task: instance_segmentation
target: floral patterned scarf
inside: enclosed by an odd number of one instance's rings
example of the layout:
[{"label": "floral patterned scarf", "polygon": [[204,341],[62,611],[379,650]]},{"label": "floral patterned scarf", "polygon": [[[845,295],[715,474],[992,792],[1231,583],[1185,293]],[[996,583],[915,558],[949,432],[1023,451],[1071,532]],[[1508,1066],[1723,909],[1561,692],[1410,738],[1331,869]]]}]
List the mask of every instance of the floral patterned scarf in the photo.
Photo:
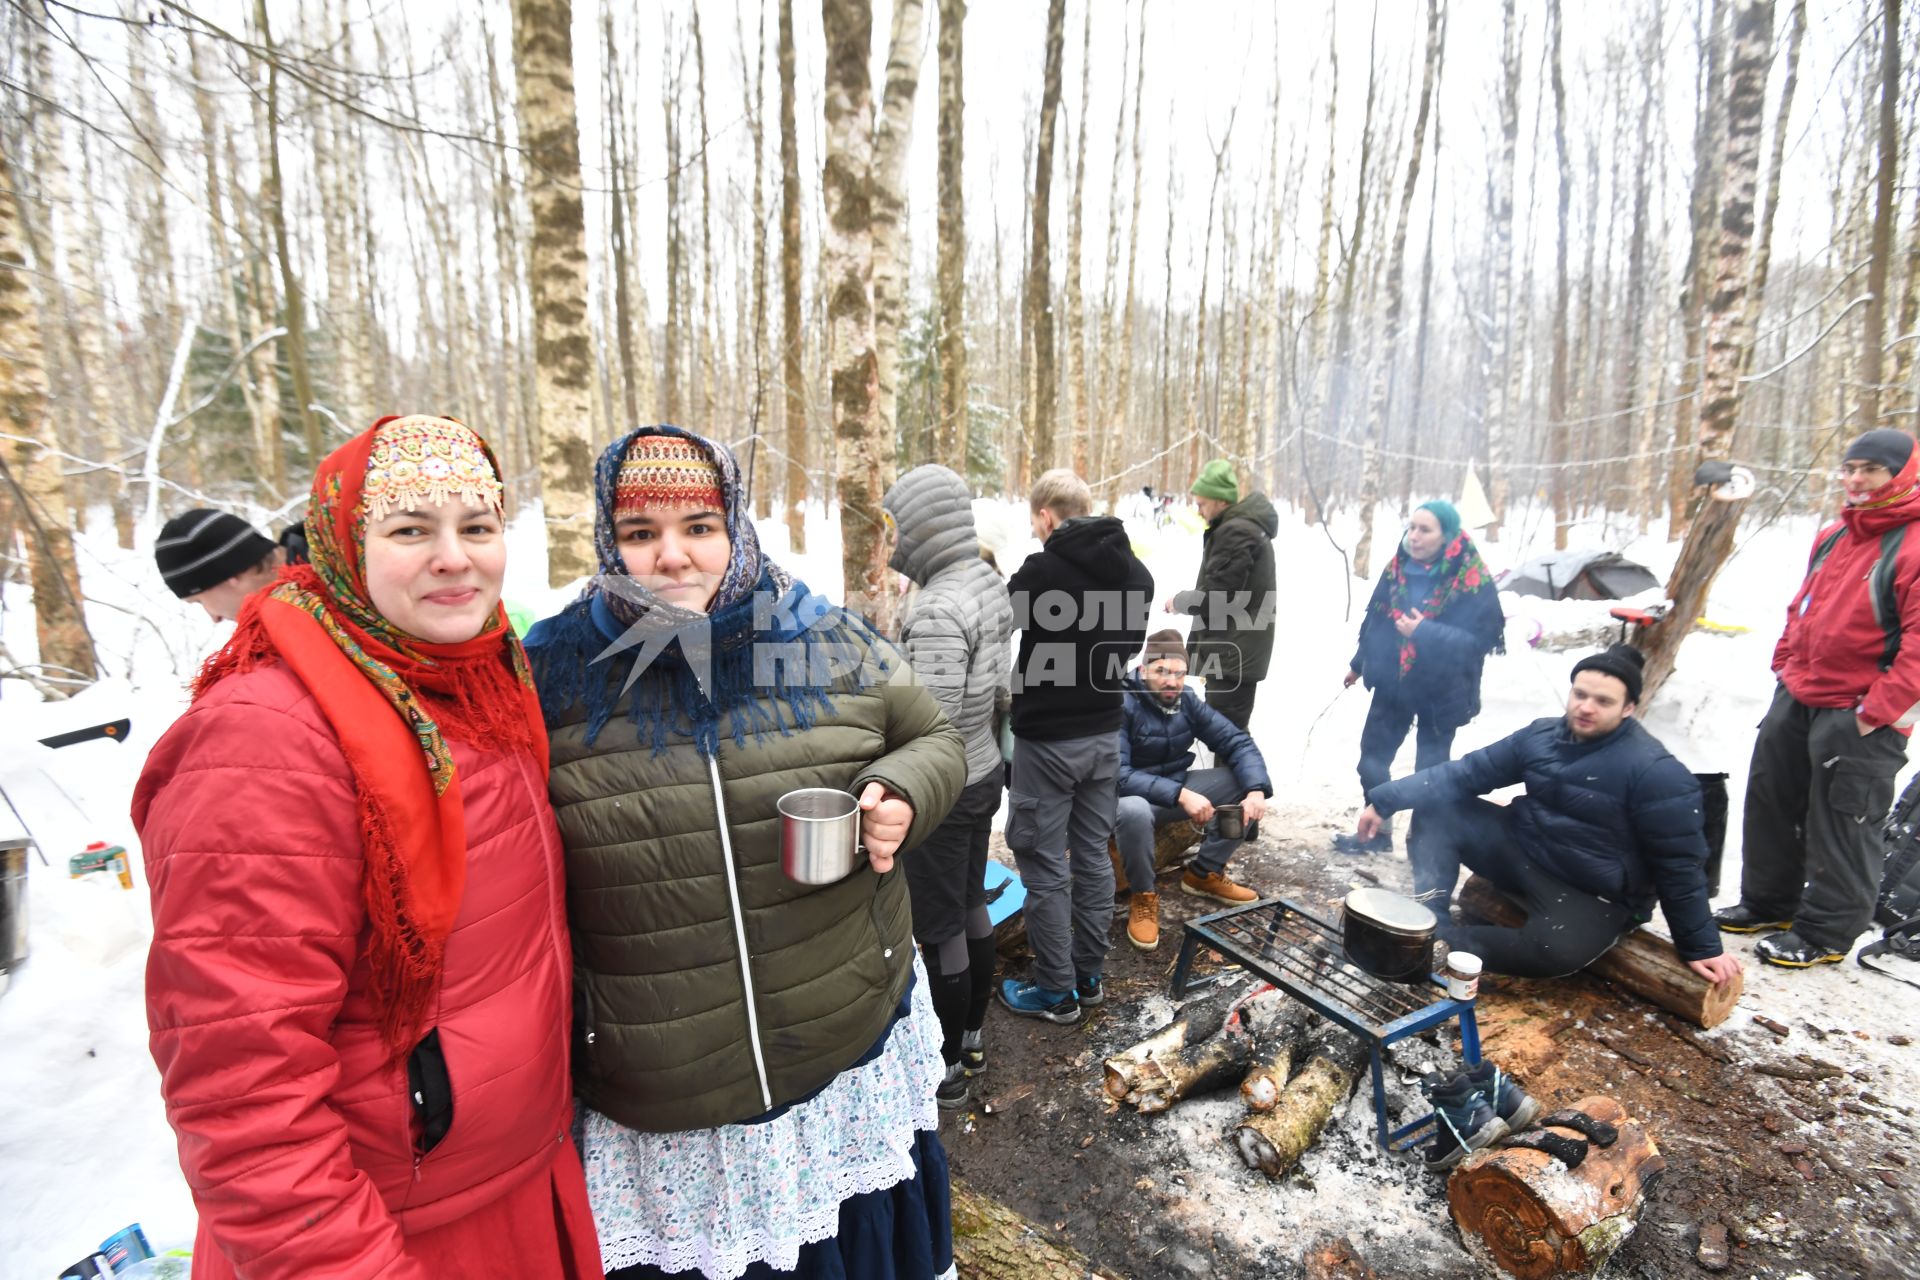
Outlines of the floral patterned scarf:
[{"label": "floral patterned scarf", "polygon": [[[1412,558],[1402,543],[1385,571],[1392,586],[1374,603],[1375,616],[1389,626],[1416,611],[1428,619],[1440,613],[1454,597],[1492,588],[1492,577],[1471,539],[1463,532],[1455,536],[1432,565],[1423,597],[1415,600],[1406,564]],[[1403,677],[1411,668],[1416,656],[1415,636],[1401,637],[1398,658],[1399,672]]]}]

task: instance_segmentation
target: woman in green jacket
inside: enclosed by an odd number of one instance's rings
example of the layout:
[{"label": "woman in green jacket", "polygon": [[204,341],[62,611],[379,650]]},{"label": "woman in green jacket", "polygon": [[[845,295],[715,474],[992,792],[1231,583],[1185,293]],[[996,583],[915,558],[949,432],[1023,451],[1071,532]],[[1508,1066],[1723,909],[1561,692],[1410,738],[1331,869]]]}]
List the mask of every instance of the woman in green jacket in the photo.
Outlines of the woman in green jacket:
[{"label": "woman in green jacket", "polygon": [[[943,820],[966,780],[963,742],[897,654],[848,611],[829,605],[762,555],[728,450],[678,427],[632,430],[603,453],[595,472],[597,575],[578,599],[527,637],[551,741],[550,793],[564,837],[575,961],[575,1082],[582,1106],[579,1137],[609,1276],[928,1278],[952,1274],[945,1157],[936,1135],[941,1035],[914,952],[906,887],[895,861]],[[778,798],[801,787],[831,787],[859,797],[868,863],[835,884],[809,887],[780,871]]]}]

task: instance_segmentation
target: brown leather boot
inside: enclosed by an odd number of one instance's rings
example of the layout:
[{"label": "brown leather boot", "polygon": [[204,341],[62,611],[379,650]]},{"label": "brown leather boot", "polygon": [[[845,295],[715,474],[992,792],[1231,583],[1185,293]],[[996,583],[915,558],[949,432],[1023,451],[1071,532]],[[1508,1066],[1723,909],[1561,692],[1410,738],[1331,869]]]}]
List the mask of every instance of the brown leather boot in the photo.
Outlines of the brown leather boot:
[{"label": "brown leather boot", "polygon": [[1128,924],[1126,930],[1127,939],[1132,946],[1141,951],[1151,951],[1157,948],[1159,941],[1158,894],[1153,892],[1131,894]]}]

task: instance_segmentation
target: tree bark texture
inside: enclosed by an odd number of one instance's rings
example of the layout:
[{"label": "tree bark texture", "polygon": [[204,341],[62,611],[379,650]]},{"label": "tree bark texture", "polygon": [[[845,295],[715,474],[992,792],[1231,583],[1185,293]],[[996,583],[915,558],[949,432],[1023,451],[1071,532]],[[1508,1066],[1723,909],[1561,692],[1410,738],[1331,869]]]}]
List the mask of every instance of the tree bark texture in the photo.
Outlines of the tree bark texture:
[{"label": "tree bark texture", "polygon": [[780,84],[780,127],[782,178],[781,266],[782,280],[782,376],[783,380],[786,469],[783,498],[790,546],[795,555],[806,553],[806,506],[809,494],[804,352],[804,337],[801,326],[802,294],[801,265],[801,196],[796,129],[795,46],[792,0],[779,0],[778,64]]},{"label": "tree bark texture", "polygon": [[513,19],[519,131],[525,154],[533,227],[528,260],[534,318],[535,373],[541,491],[548,536],[548,585],[558,587],[594,572],[591,437],[593,356],[589,316],[582,185],[574,94],[570,0],[513,0]]},{"label": "tree bark texture", "polygon": [[1292,1078],[1271,1111],[1250,1113],[1230,1136],[1244,1163],[1274,1179],[1283,1178],[1318,1139],[1333,1114],[1351,1096],[1368,1058],[1361,1039],[1328,1024],[1315,1036],[1306,1065]]},{"label": "tree bark texture", "polygon": [[[8,434],[22,438],[8,450],[11,460],[6,477],[13,505],[25,526],[39,658],[46,676],[90,681],[98,675],[94,647],[83,616],[68,506],[54,425],[49,412],[41,317],[29,285],[30,274],[16,191],[0,192],[0,348],[8,357],[0,360],[0,420]],[[9,156],[0,154],[0,172],[18,173]]]},{"label": "tree bark texture", "polygon": [[826,41],[824,203],[821,261],[826,300],[830,358],[829,381],[838,458],[837,473],[846,599],[884,631],[890,622],[888,548],[883,533],[881,499],[895,477],[893,439],[876,413],[877,367],[871,294],[873,282],[873,108],[868,67],[872,20],[869,0],[825,0],[823,12]]},{"label": "tree bark texture", "polygon": [[[1712,291],[1707,308],[1695,463],[1730,457],[1737,420],[1741,373],[1752,338],[1745,298],[1754,225],[1759,149],[1772,30],[1773,0],[1734,0],[1723,185],[1717,201],[1721,222],[1715,248]],[[1663,620],[1641,635],[1646,664],[1641,706],[1649,704],[1674,669],[1679,647],[1705,606],[1714,579],[1730,553],[1744,499],[1730,502],[1708,498],[1684,545],[1665,590],[1673,605]]]},{"label": "tree bark texture", "polygon": [[1569,381],[1568,319],[1570,288],[1568,271],[1569,213],[1572,184],[1566,133],[1566,99],[1562,60],[1563,14],[1561,0],[1548,0],[1547,12],[1551,92],[1554,106],[1554,135],[1557,164],[1557,229],[1548,408],[1548,425],[1552,442],[1548,455],[1561,464],[1552,468],[1551,481],[1555,549],[1566,550],[1572,516],[1566,463],[1571,460],[1568,387]]},{"label": "tree bark texture", "polygon": [[936,307],[938,321],[940,376],[935,458],[965,478],[968,474],[969,431],[968,412],[969,391],[966,322],[966,268],[967,248],[964,191],[964,96],[963,69],[965,0],[939,0],[938,65]]},{"label": "tree bark texture", "polygon": [[1688,394],[1698,391],[1702,322],[1711,272],[1712,241],[1723,156],[1721,142],[1724,133],[1723,86],[1728,0],[1712,0],[1707,29],[1701,33],[1700,77],[1694,146],[1694,171],[1690,204],[1691,243],[1683,280],[1680,310],[1684,355],[1676,398],[1674,449],[1668,462],[1668,540],[1677,540],[1687,532],[1693,467],[1688,450],[1697,409]]},{"label": "tree bark texture", "polygon": [[906,235],[906,160],[910,142],[913,108],[925,46],[924,5],[921,0],[895,0],[885,83],[873,144],[872,217],[874,338],[877,363],[877,401],[874,429],[883,433],[889,444],[898,438],[897,397],[899,333],[904,313],[910,250]]},{"label": "tree bark texture", "polygon": [[1057,395],[1053,307],[1050,280],[1050,210],[1055,126],[1061,90],[1065,0],[1049,0],[1041,103],[1037,137],[1031,210],[1030,254],[1023,315],[1029,353],[1025,401],[1027,413],[1026,432],[1033,476],[1056,465],[1055,410]]},{"label": "tree bark texture", "polygon": [[306,443],[308,467],[316,467],[324,453],[319,420],[313,409],[314,401],[306,334],[304,296],[287,229],[279,148],[279,70],[264,0],[255,0],[254,16],[267,61],[267,93],[264,113],[266,168],[260,200],[264,216],[270,221],[281,282],[282,322],[287,330],[287,354],[295,403],[295,420]]},{"label": "tree bark texture", "polygon": [[1877,118],[1877,157],[1874,179],[1874,206],[1867,287],[1868,297],[1861,328],[1857,410],[1854,416],[1856,430],[1863,431],[1880,426],[1887,302],[1893,253],[1895,178],[1901,144],[1897,112],[1900,89],[1900,0],[1881,0],[1881,57],[1880,96]]},{"label": "tree bark texture", "polygon": [[1101,1275],[1081,1253],[1048,1238],[1036,1223],[978,1192],[956,1176],[950,1183],[954,1259],[958,1272],[970,1280],[1087,1280]]}]

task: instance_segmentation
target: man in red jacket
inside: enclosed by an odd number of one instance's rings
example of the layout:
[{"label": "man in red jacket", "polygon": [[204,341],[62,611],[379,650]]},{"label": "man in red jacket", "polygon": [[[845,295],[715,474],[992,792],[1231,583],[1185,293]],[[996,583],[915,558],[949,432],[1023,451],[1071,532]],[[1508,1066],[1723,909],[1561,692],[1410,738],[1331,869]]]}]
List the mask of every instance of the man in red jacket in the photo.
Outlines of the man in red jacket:
[{"label": "man in red jacket", "polygon": [[1842,961],[1871,919],[1883,856],[1881,825],[1894,797],[1895,778],[1906,759],[1908,729],[1920,707],[1920,532],[1910,527],[1920,516],[1915,439],[1904,432],[1878,428],[1860,435],[1847,449],[1840,470],[1846,504],[1838,521],[1821,530],[1771,664],[1780,681],[1755,743],[1746,793],[1741,900],[1715,914],[1723,931],[1770,932],[1755,948],[1764,963],[1797,968]]}]

